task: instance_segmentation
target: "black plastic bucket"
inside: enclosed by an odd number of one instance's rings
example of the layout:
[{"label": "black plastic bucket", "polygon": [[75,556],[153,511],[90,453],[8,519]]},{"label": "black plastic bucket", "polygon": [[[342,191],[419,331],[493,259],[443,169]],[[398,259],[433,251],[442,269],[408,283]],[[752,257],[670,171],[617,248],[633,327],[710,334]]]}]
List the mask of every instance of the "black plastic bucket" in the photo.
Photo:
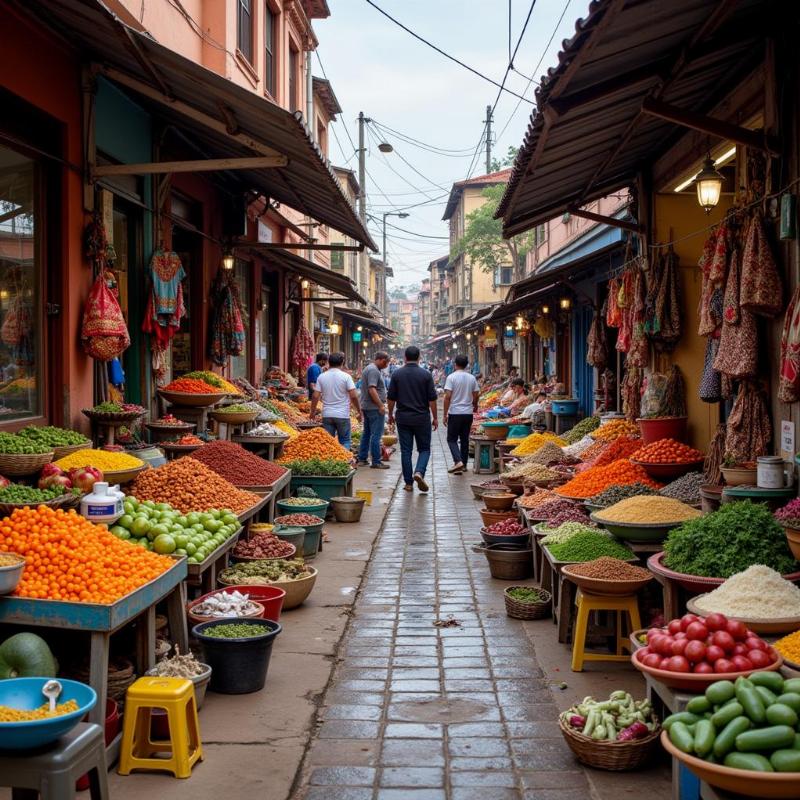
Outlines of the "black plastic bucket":
[{"label": "black plastic bucket", "polygon": [[[228,694],[241,694],[259,691],[265,684],[272,648],[275,639],[282,629],[279,624],[270,620],[249,618],[223,618],[196,625],[192,630],[193,635],[201,642],[204,654],[203,660],[212,668],[209,689],[214,692]],[[262,635],[244,638],[223,638],[208,636],[206,631],[217,626],[232,623],[255,626],[265,629]]]}]

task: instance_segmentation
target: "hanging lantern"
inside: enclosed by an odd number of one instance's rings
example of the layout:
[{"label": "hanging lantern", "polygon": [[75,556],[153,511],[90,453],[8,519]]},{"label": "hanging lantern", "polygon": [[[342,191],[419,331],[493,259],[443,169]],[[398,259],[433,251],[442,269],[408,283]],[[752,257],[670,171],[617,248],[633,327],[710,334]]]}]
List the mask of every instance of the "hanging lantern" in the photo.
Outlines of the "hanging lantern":
[{"label": "hanging lantern", "polygon": [[563,296],[559,301],[559,305],[560,309],[566,311],[570,310],[572,302],[570,296]]},{"label": "hanging lantern", "polygon": [[488,324],[485,327],[485,334],[488,334],[492,332],[492,326]]},{"label": "hanging lantern", "polygon": [[550,313],[550,309],[549,305],[545,304],[543,304],[541,309],[543,314],[546,315]]},{"label": "hanging lantern", "polygon": [[222,257],[222,265],[223,269],[228,270],[234,270],[235,260],[233,253],[229,250],[226,250]]},{"label": "hanging lantern", "polygon": [[309,288],[310,284],[308,280],[304,278],[301,282],[301,287],[303,290],[307,290]]},{"label": "hanging lantern", "polygon": [[471,341],[472,335],[469,331],[466,335],[466,339],[469,343],[470,339]]},{"label": "hanging lantern", "polygon": [[705,210],[707,214],[719,203],[724,178],[715,168],[714,162],[709,155],[704,163],[703,168],[698,174],[695,179],[695,183],[699,205]]},{"label": "hanging lantern", "polygon": [[522,331],[525,326],[525,321],[524,316],[518,315],[515,320],[515,326],[517,331]]},{"label": "hanging lantern", "polygon": [[330,335],[339,335],[341,331],[340,324],[335,320],[330,323]]}]

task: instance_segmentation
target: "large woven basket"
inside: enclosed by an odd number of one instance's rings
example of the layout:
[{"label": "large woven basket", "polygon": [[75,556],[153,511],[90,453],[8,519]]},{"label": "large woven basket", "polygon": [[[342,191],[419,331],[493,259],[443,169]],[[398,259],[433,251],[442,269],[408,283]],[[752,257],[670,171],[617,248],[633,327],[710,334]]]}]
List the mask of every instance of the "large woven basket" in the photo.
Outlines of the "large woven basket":
[{"label": "large woven basket", "polygon": [[69,492],[63,495],[49,500],[36,503],[0,503],[0,516],[4,517],[12,514],[15,510],[27,507],[37,507],[41,505],[51,508],[70,507],[77,498]]},{"label": "large woven basket", "polygon": [[660,733],[660,725],[655,731],[644,738],[626,742],[610,741],[595,741],[571,728],[560,716],[559,726],[568,745],[579,762],[594,768],[615,771],[623,771],[636,769],[643,765],[652,755],[656,747]]},{"label": "large woven basket", "polygon": [[20,476],[31,475],[39,471],[47,464],[53,460],[54,452],[50,452],[39,454],[0,454],[0,475],[9,476]]},{"label": "large woven basket", "polygon": [[522,602],[510,596],[509,591],[515,588],[522,588],[524,587],[512,586],[504,589],[504,599],[507,616],[514,619],[529,620],[541,619],[550,617],[552,596],[548,591],[541,589],[536,589],[543,598],[541,602]]},{"label": "large woven basket", "polygon": [[142,417],[147,413],[145,408],[140,411],[100,412],[91,409],[82,409],[82,413],[88,418],[93,421],[100,424],[107,423],[130,424]]},{"label": "large woven basket", "polygon": [[92,441],[87,439],[85,442],[77,444],[54,447],[54,451],[53,460],[56,461],[70,454],[78,451],[82,449],[92,449]]}]

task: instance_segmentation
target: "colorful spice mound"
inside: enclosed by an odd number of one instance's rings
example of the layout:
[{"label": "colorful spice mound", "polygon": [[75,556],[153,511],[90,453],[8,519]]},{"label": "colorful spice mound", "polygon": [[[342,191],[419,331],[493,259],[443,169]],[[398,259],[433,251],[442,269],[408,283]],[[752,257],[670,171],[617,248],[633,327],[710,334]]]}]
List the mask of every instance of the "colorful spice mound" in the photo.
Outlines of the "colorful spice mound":
[{"label": "colorful spice mound", "polygon": [[145,463],[141,460],[124,452],[114,452],[105,450],[83,449],[67,455],[55,462],[56,466],[65,471],[75,468],[90,466],[100,470],[104,473],[113,471],[130,470],[142,467]]},{"label": "colorful spice mound", "polygon": [[584,531],[576,534],[561,544],[552,543],[547,545],[554,559],[564,562],[582,562],[594,560],[602,556],[608,556],[619,559],[625,559],[630,558],[632,554],[630,550],[615,540],[603,536],[599,536],[593,531]]},{"label": "colorful spice mound", "polygon": [[591,435],[595,440],[610,441],[624,435],[635,435],[639,433],[638,425],[623,419],[616,419],[598,427]]},{"label": "colorful spice mound", "polygon": [[599,416],[589,416],[580,421],[562,436],[567,444],[572,445],[576,443],[595,430],[600,426],[600,420]]},{"label": "colorful spice mound", "polygon": [[584,577],[620,581],[630,581],[648,579],[653,577],[649,570],[634,565],[620,559],[605,556],[569,568],[571,572]]},{"label": "colorful spice mound", "polygon": [[591,445],[584,450],[581,455],[581,459],[590,466],[593,466],[595,460],[610,446],[610,442],[602,440],[593,441]]},{"label": "colorful spice mound", "polygon": [[240,389],[235,385],[229,382],[220,376],[210,371],[193,371],[182,376],[183,379],[193,379],[202,381],[211,386],[217,391],[222,391],[233,395],[237,395],[241,394]]},{"label": "colorful spice mound", "polygon": [[52,451],[52,447],[41,442],[32,440],[22,436],[5,432],[0,432],[0,454],[40,454],[47,453]]},{"label": "colorful spice mound", "polygon": [[183,446],[196,446],[198,447],[203,446],[207,443],[204,440],[193,434],[186,434],[177,439],[167,443]]},{"label": "colorful spice mound", "polygon": [[624,485],[638,482],[654,488],[660,488],[659,484],[649,478],[643,467],[633,464],[628,459],[622,459],[602,467],[594,467],[576,476],[571,480],[554,490],[558,494],[569,497],[587,498],[597,494],[614,485]]},{"label": "colorful spice mound", "polygon": [[786,505],[776,511],[774,515],[776,520],[785,527],[800,528],[800,499],[793,499]]},{"label": "colorful spice mound", "polygon": [[572,501],[557,497],[551,494],[550,498],[536,506],[530,515],[530,518],[536,520],[548,520],[565,511],[573,510],[577,509],[576,504]]},{"label": "colorful spice mound", "polygon": [[281,463],[292,472],[293,476],[328,476],[340,477],[348,475],[351,471],[351,467],[350,463],[339,460],[316,458],[292,460],[284,462],[281,458]]},{"label": "colorful spice mound", "polygon": [[664,565],[677,572],[706,577],[727,578],[755,564],[763,564],[784,575],[799,569],[789,550],[783,530],[765,505],[742,501],[722,505],[719,510],[685,523],[670,532],[665,543]]},{"label": "colorful spice mound", "polygon": [[511,451],[511,455],[518,456],[524,456],[531,455],[538,451],[542,446],[549,442],[562,446],[566,444],[564,440],[554,434],[548,433],[533,433],[528,436]]},{"label": "colorful spice mound", "polygon": [[642,449],[642,443],[639,437],[625,435],[619,437],[614,441],[598,456],[594,462],[594,466],[603,466],[620,459],[639,457],[635,455]]},{"label": "colorful spice mound", "polygon": [[163,389],[170,392],[190,394],[221,394],[220,390],[211,384],[203,380],[185,377],[174,380]]},{"label": "colorful spice mound", "polygon": [[255,534],[248,540],[240,540],[234,548],[233,553],[234,557],[264,559],[292,557],[296,551],[294,546],[288,542],[280,539],[275,533],[264,531]]},{"label": "colorful spice mound", "polygon": [[564,452],[562,448],[553,441],[547,442],[532,455],[525,458],[526,463],[533,463],[547,466],[554,463],[565,463],[569,458]]},{"label": "colorful spice mound", "polygon": [[566,522],[577,522],[585,524],[594,528],[594,523],[592,523],[587,515],[580,508],[574,507],[573,508],[562,511],[550,518],[547,522],[547,526],[555,528]]},{"label": "colorful spice mound", "polygon": [[282,505],[298,507],[318,506],[321,504],[327,502],[317,497],[293,497],[291,498],[287,498],[280,501]]},{"label": "colorful spice mound", "polygon": [[286,468],[265,460],[248,451],[240,445],[229,441],[219,440],[207,443],[200,449],[192,454],[192,458],[204,464],[231,483],[237,486],[268,486],[286,474]]},{"label": "colorful spice mound", "polygon": [[544,545],[557,544],[563,544],[578,534],[587,533],[593,536],[609,539],[611,536],[608,532],[599,530],[578,522],[568,522],[562,524],[542,538],[540,543]]},{"label": "colorful spice mound", "polygon": [[29,426],[20,430],[17,435],[29,440],[45,446],[49,449],[56,447],[72,446],[82,444],[90,445],[89,440],[82,434],[74,431],[52,426]]},{"label": "colorful spice mound", "polygon": [[215,410],[215,414],[223,415],[228,414],[251,413],[261,413],[262,410],[258,403],[236,403]]},{"label": "colorful spice mound", "polygon": [[594,441],[589,434],[578,440],[578,441],[563,448],[565,455],[577,458],[581,458],[586,451],[596,443]]},{"label": "colorful spice mound", "polygon": [[641,483],[635,483],[622,486],[612,486],[602,492],[587,499],[588,503],[599,506],[606,507],[613,505],[627,498],[637,496],[655,495],[659,492],[651,487]]},{"label": "colorful spice mound", "polygon": [[618,523],[665,524],[690,520],[702,516],[701,512],[677,500],[656,495],[657,496],[636,496],[621,501],[596,513],[594,518],[601,522]]},{"label": "colorful spice mound", "polygon": [[312,526],[319,525],[324,523],[324,519],[315,515],[304,513],[294,513],[275,517],[274,523],[286,526]]},{"label": "colorful spice mound", "polygon": [[213,508],[229,508],[238,514],[250,508],[260,501],[260,497],[254,493],[238,489],[214,471],[193,457],[185,456],[157,468],[145,470],[136,477],[132,493],[138,500],[169,503],[184,514],[194,511],[203,511]]},{"label": "colorful spice mound", "polygon": [[203,631],[203,635],[213,638],[235,639],[250,638],[254,638],[270,632],[270,628],[266,625],[256,624],[252,625],[245,623],[229,623],[227,624],[215,625]]},{"label": "colorful spice mound", "polygon": [[559,477],[559,473],[540,464],[530,463],[524,462],[506,471],[502,476],[503,479],[507,479],[512,481],[522,479],[534,481],[548,481],[553,480]]},{"label": "colorful spice mound", "polygon": [[518,507],[530,510],[534,509],[543,504],[557,498],[557,497],[552,491],[544,489],[538,489],[534,492],[518,497],[516,502]]},{"label": "colorful spice mound", "polygon": [[276,428],[277,428],[291,438],[299,437],[300,432],[288,423],[282,420],[277,420],[274,424]]},{"label": "colorful spice mound", "polygon": [[662,496],[674,498],[688,504],[699,504],[701,499],[700,492],[700,488],[706,482],[702,472],[691,472],[675,480],[668,484],[659,492]]},{"label": "colorful spice mound", "polygon": [[776,641],[773,646],[784,658],[796,664],[800,664],[800,629]]},{"label": "colorful spice mound", "polygon": [[647,464],[665,464],[678,463],[685,464],[699,462],[705,458],[703,453],[673,439],[665,438],[652,443],[640,449],[636,455],[636,460]]},{"label": "colorful spice mound", "polygon": [[26,566],[15,594],[22,597],[109,604],[134,591],[165,572],[175,563],[171,558],[153,553],[119,539],[102,526],[95,525],[72,511],[67,512],[40,506],[36,508],[17,509],[0,524],[0,550],[8,550],[26,557]]},{"label": "colorful spice mound", "polygon": [[772,619],[790,617],[800,617],[800,588],[785,579],[774,570],[758,563],[728,578],[721,586],[695,600],[697,607],[705,614],[714,612],[745,619]]},{"label": "colorful spice mound", "polygon": [[513,519],[508,519],[497,522],[486,528],[486,533],[493,535],[508,536],[519,536],[528,535],[526,530],[520,523]]},{"label": "colorful spice mound", "polygon": [[313,428],[301,433],[296,437],[285,443],[282,455],[279,460],[281,463],[298,460],[318,459],[327,460],[336,460],[349,463],[352,459],[352,454],[342,446],[322,428]]},{"label": "colorful spice mound", "polygon": [[0,723],[17,722],[22,722],[46,719],[68,714],[79,710],[79,706],[75,700],[70,700],[63,703],[57,704],[54,711],[49,711],[49,702],[34,710],[27,710],[19,709],[4,705],[0,705]]},{"label": "colorful spice mound", "polygon": [[154,424],[161,426],[175,426],[182,427],[188,424],[171,414],[167,414],[163,417],[158,419]]}]

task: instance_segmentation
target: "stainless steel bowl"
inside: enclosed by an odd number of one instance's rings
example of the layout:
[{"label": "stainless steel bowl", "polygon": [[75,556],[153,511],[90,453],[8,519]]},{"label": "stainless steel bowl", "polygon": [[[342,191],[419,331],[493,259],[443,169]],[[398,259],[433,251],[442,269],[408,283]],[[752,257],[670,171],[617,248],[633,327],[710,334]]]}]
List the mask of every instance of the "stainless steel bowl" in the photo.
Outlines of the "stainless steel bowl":
[{"label": "stainless steel bowl", "polygon": [[24,559],[17,554],[1,552],[0,556],[5,555],[15,556],[19,559],[19,563],[7,566],[0,566],[0,595],[4,595],[12,593],[16,588],[21,578],[24,569],[25,563]]}]

